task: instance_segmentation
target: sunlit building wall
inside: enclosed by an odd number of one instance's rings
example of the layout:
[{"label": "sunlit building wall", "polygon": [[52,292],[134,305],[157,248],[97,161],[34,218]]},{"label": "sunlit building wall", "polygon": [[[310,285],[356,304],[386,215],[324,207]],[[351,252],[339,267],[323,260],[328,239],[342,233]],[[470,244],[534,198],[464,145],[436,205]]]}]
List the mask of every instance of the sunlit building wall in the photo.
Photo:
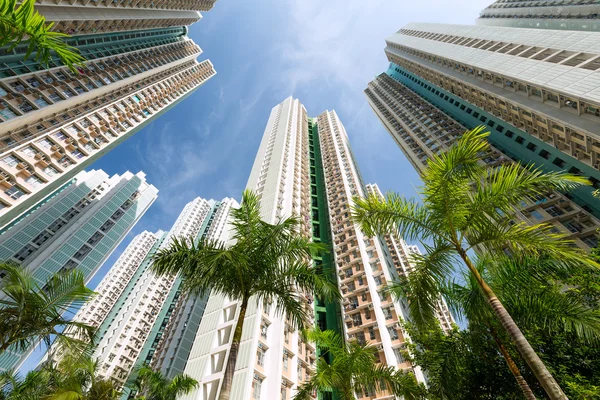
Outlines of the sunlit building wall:
[{"label": "sunlit building wall", "polygon": [[[74,270],[82,271],[87,283],[129,231],[147,210],[157,197],[157,189],[145,181],[145,175],[141,172],[137,174],[127,173],[110,177],[100,169],[87,172],[82,172],[62,187],[41,201],[25,214],[2,230],[0,236],[0,259],[17,262],[33,275],[39,285],[43,286],[52,275],[58,272]],[[0,355],[0,370],[17,369],[32,351],[24,352],[10,350]]]}]

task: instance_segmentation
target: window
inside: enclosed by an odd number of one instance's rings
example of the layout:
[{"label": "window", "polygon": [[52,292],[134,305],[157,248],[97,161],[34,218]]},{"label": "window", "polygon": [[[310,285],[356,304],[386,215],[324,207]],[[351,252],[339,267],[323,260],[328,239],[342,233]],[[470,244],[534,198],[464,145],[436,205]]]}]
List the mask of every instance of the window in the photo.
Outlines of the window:
[{"label": "window", "polygon": [[541,150],[539,154],[539,155],[545,159],[549,159],[550,155],[550,153],[549,152],[545,150]]},{"label": "window", "polygon": [[288,354],[284,352],[283,359],[283,369],[284,371],[288,371],[289,365],[289,359],[287,355]]},{"label": "window", "polygon": [[16,157],[11,155],[2,159],[2,162],[12,167],[16,167],[16,165],[20,163],[20,160]]},{"label": "window", "polygon": [[282,387],[281,390],[281,400],[287,400],[287,389],[286,387]]},{"label": "window", "polygon": [[528,143],[526,147],[528,150],[532,151],[532,152],[536,150],[537,146],[531,142],[529,143]]},{"label": "window", "polygon": [[51,177],[56,175],[58,174],[58,170],[55,168],[51,166],[47,166],[47,167],[43,169],[43,172],[47,175]]},{"label": "window", "polygon": [[78,150],[75,150],[71,152],[71,153],[75,158],[80,159],[84,157],[85,156],[82,152]]},{"label": "window", "polygon": [[554,159],[553,164],[558,166],[562,168],[563,167],[566,165],[565,161],[557,157],[557,158]]},{"label": "window", "polygon": [[257,364],[260,366],[264,366],[265,350],[261,348],[259,348],[257,352]]},{"label": "window", "polygon": [[263,379],[257,377],[253,380],[252,389],[252,398],[257,400],[260,399],[261,393],[261,388]]},{"label": "window", "polygon": [[13,186],[5,191],[5,195],[6,194],[13,199],[16,200],[23,196],[25,193],[16,185]]},{"label": "window", "polygon": [[385,308],[383,309],[386,320],[389,320],[393,318],[393,316],[390,308]]},{"label": "window", "polygon": [[592,248],[594,248],[598,246],[598,238],[594,235],[590,235],[580,239],[587,245]]},{"label": "window", "polygon": [[573,233],[577,233],[582,232],[584,228],[581,224],[574,220],[563,221],[562,223],[569,231]]},{"label": "window", "polygon": [[551,215],[551,216],[556,217],[560,216],[561,215],[565,213],[558,207],[553,205],[554,206],[551,206],[544,208],[544,211]]},{"label": "window", "polygon": [[58,232],[61,228],[67,224],[68,223],[59,218],[51,224],[48,228],[52,233],[54,233]]},{"label": "window", "polygon": [[80,261],[84,259],[92,250],[92,248],[91,247],[84,244],[85,245],[82,245],[80,249],[74,254],[73,258],[80,260]]},{"label": "window", "polygon": [[537,220],[542,220],[543,218],[543,216],[536,210],[532,210],[531,212],[531,216],[532,216]]},{"label": "window", "polygon": [[36,143],[40,146],[47,149],[51,148],[54,144],[53,142],[48,139],[43,139]]},{"label": "window", "polygon": [[72,270],[78,266],[78,263],[75,261],[71,259],[72,260],[67,261],[60,271],[68,271]]},{"label": "window", "polygon": [[398,364],[404,363],[405,361],[404,357],[402,353],[402,349],[400,348],[394,348],[393,350]]},{"label": "window", "polygon": [[87,242],[89,245],[94,246],[100,241],[101,241],[104,236],[101,232],[95,232],[90,238]]},{"label": "window", "polygon": [[16,255],[13,257],[22,262],[23,261],[31,255],[31,254],[37,250],[35,247],[30,244],[26,244],[18,253],[14,254]]},{"label": "window", "polygon": [[104,232],[108,232],[115,224],[115,222],[111,220],[107,220],[100,228],[100,231]]},{"label": "window", "polygon": [[388,331],[390,335],[392,341],[395,340],[397,340],[399,337],[397,332],[395,328],[391,327],[388,327]]}]

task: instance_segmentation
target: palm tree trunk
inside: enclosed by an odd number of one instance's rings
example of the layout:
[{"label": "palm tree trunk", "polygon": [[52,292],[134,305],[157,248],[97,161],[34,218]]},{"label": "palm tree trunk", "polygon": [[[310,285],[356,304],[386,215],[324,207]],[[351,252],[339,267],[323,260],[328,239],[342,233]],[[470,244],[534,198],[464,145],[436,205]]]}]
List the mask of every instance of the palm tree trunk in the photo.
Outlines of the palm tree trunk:
[{"label": "palm tree trunk", "polygon": [[495,331],[491,326],[488,326],[489,331],[497,345],[503,356],[518,385],[521,389],[526,399],[531,400],[537,400],[534,394],[524,378],[521,374],[519,369]]},{"label": "palm tree trunk", "polygon": [[236,325],[229,355],[224,375],[223,382],[218,400],[229,400],[232,387],[233,376],[235,371],[235,367],[240,344],[245,316],[248,304],[248,299],[244,297],[241,304],[240,311]]},{"label": "palm tree trunk", "polygon": [[510,315],[498,299],[493,291],[487,284],[477,270],[461,245],[455,246],[461,257],[475,278],[496,315],[514,343],[517,349],[532,371],[540,383],[551,400],[569,400],[520,330]]}]

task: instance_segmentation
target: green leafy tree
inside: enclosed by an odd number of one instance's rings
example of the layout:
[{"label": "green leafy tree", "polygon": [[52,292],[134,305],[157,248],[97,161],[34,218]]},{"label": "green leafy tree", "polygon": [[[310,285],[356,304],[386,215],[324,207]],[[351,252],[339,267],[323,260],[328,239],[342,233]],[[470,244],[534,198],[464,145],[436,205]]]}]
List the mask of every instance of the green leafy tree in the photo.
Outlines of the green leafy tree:
[{"label": "green leafy tree", "polygon": [[8,46],[7,52],[12,52],[16,46],[25,41],[29,45],[24,59],[28,59],[35,51],[36,58],[42,65],[47,66],[53,54],[57,55],[67,67],[76,72],[75,65],[85,60],[74,47],[67,45],[64,41],[69,35],[63,33],[51,31],[53,23],[47,23],[45,18],[34,9],[35,0],[23,0],[19,6],[16,0],[0,0],[0,47]]},{"label": "green leafy tree", "polygon": [[18,374],[11,371],[5,371],[0,373],[0,400],[38,400],[43,398],[49,394],[50,390],[48,386],[50,379],[49,374],[44,371],[31,371],[23,378]]},{"label": "green leafy tree", "polygon": [[198,386],[198,382],[192,378],[183,374],[179,374],[170,379],[162,375],[161,371],[156,371],[147,366],[144,366],[138,370],[137,377],[132,388],[138,393],[135,399],[144,400],[176,400],[179,396],[184,395],[189,393]]},{"label": "green leafy tree", "polygon": [[423,185],[420,189],[422,203],[404,198],[396,194],[388,194],[385,200],[374,195],[356,199],[352,216],[367,234],[372,235],[396,232],[404,238],[431,242],[428,253],[417,266],[420,286],[424,291],[409,304],[413,321],[418,325],[431,320],[439,294],[440,284],[450,276],[459,259],[473,277],[500,322],[523,358],[534,373],[551,400],[566,399],[565,394],[527,340],[496,294],[481,275],[468,253],[474,248],[491,255],[501,255],[508,251],[513,254],[544,255],[560,262],[561,267],[593,263],[584,252],[577,248],[562,234],[553,233],[551,224],[529,225],[523,222],[513,222],[518,202],[542,195],[552,190],[568,191],[588,183],[584,178],[562,173],[545,173],[531,166],[525,167],[515,163],[489,168],[482,162],[482,156],[490,150],[486,134],[481,127],[465,133],[459,141],[446,152],[432,157],[422,175]]},{"label": "green leafy tree", "polygon": [[[600,336],[600,312],[589,307],[578,299],[564,292],[561,285],[552,283],[553,271],[557,270],[550,259],[515,256],[513,257],[499,257],[494,260],[482,258],[477,260],[476,268],[498,297],[522,329],[537,329],[551,334],[572,333],[581,340],[590,343],[596,342]],[[444,287],[443,292],[451,307],[458,314],[464,315],[471,326],[479,324],[493,339],[526,398],[532,400],[536,398],[506,346],[498,330],[497,321],[476,280],[471,274],[464,274],[461,283],[454,282]],[[558,268],[559,273],[563,268]]]},{"label": "green leafy tree", "polygon": [[49,361],[44,364],[41,370],[46,373],[50,377],[49,381],[50,393],[41,398],[45,400],[116,400],[120,398],[121,394],[114,382],[109,379],[101,378],[98,373],[100,364],[98,360],[92,357],[92,348],[88,346],[85,350],[69,348],[61,348],[61,353],[58,362]]},{"label": "green leafy tree", "polygon": [[292,326],[301,330],[309,316],[302,297],[302,293],[321,296],[330,300],[341,297],[336,285],[311,263],[311,256],[324,249],[322,245],[312,242],[298,233],[302,219],[295,216],[270,224],[261,220],[259,199],[252,191],[244,191],[241,208],[232,211],[232,227],[234,244],[227,246],[223,243],[205,240],[195,243],[190,239],[176,239],[168,248],[158,251],[154,257],[153,270],[160,275],[181,275],[189,292],[200,292],[209,290],[240,302],[239,313],[233,336],[229,357],[227,361],[220,399],[229,399],[230,392],[246,311],[250,301],[263,302],[275,302],[277,312],[288,317]]},{"label": "green leafy tree", "polygon": [[[444,333],[439,326],[417,329],[414,325],[405,324],[405,330],[409,333],[411,340],[408,346],[407,356],[416,365],[427,371],[428,383],[427,399],[432,400],[469,400],[473,399],[492,400],[523,400],[523,393],[506,367],[505,361],[495,345],[493,339],[485,327],[473,326],[474,330],[460,330],[456,326],[452,332]],[[525,373],[525,379],[533,378],[530,373]],[[534,390],[540,388],[534,385]]]},{"label": "green leafy tree", "polygon": [[[5,274],[2,283],[0,299],[0,354],[11,347],[17,350],[26,350],[41,341],[50,346],[52,337],[56,337],[66,344],[78,341],[72,334],[79,337],[93,338],[94,330],[91,326],[78,322],[70,320],[71,316],[86,302],[93,296],[94,292],[85,286],[83,274],[78,271],[71,271],[67,273],[58,273],[51,277],[42,288],[38,285],[32,275],[22,267],[15,264],[6,263],[0,264],[0,268]],[[67,335],[62,332],[66,328],[73,333]]]},{"label": "green leafy tree", "polygon": [[407,400],[423,399],[426,392],[424,386],[418,384],[412,373],[405,373],[392,367],[379,363],[376,357],[378,351],[375,346],[363,345],[355,341],[345,342],[343,338],[332,330],[320,331],[317,327],[305,333],[308,340],[315,343],[322,353],[313,372],[307,382],[299,387],[293,400],[313,400],[312,394],[316,391],[335,391],[339,396],[341,400],[356,400],[355,393],[366,392],[370,393],[386,391],[391,394],[402,397]]}]

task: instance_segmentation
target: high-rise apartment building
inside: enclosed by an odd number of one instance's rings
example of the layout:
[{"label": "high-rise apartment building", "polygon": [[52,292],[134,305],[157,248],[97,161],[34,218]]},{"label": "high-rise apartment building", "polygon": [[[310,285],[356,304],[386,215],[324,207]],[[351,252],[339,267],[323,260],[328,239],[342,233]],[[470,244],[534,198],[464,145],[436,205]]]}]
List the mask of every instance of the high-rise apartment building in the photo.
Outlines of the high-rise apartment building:
[{"label": "high-rise apartment building", "polygon": [[[145,182],[145,175],[141,172],[135,175],[129,172],[111,177],[102,171],[93,170],[88,172],[81,172],[77,176],[41,201],[33,208],[0,231],[0,260],[14,260],[31,272],[39,285],[43,286],[50,276],[57,272],[77,269],[83,273],[88,282],[107,258],[157,197],[157,189]],[[26,358],[29,353],[10,350],[0,355],[0,370],[6,370],[18,367]]]},{"label": "high-rise apartment building", "polygon": [[[149,364],[154,368],[161,371],[164,375],[171,378],[178,374],[183,373],[207,302],[207,296],[191,296],[184,293],[169,306],[172,310],[171,316],[164,318],[161,324],[164,328],[162,335],[155,338],[154,345],[146,356],[145,362]],[[227,198],[215,204],[214,209],[206,221],[200,239],[208,239],[226,242],[229,234],[228,221],[232,208],[236,208],[240,205],[233,199]]]},{"label": "high-rise apartment building", "polygon": [[[411,79],[401,80],[396,77],[395,65],[388,72],[382,74],[369,84],[366,92],[370,105],[398,145],[417,171],[422,172],[426,166],[428,158],[435,154],[448,149],[466,130],[480,124],[501,123],[505,128],[507,133],[517,131],[514,127],[505,124],[502,120],[440,88],[411,74]],[[535,196],[519,205],[518,219],[523,222],[538,223],[545,222],[553,224],[555,231],[567,234],[582,248],[588,250],[598,244],[598,236],[596,231],[600,226],[600,221],[565,195],[557,192],[553,192],[543,196]],[[483,159],[490,167],[519,160],[510,147],[493,146]],[[446,109],[436,106],[446,101],[453,108],[463,112],[464,116],[456,117]]]},{"label": "high-rise apartment building", "polygon": [[[185,331],[182,335],[194,335],[203,313],[203,304],[207,300],[203,297],[188,297],[183,306],[183,315],[179,316],[177,306],[182,298],[181,279],[175,276],[156,277],[150,270],[153,254],[158,250],[169,246],[174,238],[188,238],[196,240],[203,234],[213,235],[222,234],[230,207],[238,205],[234,200],[226,199],[218,203],[198,198],[186,205],[169,233],[160,231],[156,233],[144,232],[136,236],[107,274],[97,288],[98,295],[78,312],[74,319],[97,327],[97,345],[94,355],[101,363],[99,374],[104,377],[109,377],[122,386],[137,366],[150,362],[170,319],[174,317],[185,320],[180,328]],[[172,349],[185,364],[191,344],[180,343]],[[222,209],[227,209],[227,214],[216,219],[210,218]]]},{"label": "high-rise apartment building", "polygon": [[[314,317],[307,323],[338,331],[352,339],[377,345],[379,361],[404,370],[412,370],[412,366],[402,356],[406,339],[399,322],[407,313],[407,302],[395,302],[382,290],[386,283],[398,277],[397,267],[385,240],[366,236],[349,218],[353,195],[364,195],[366,190],[352,154],[346,132],[335,111],[327,111],[315,118],[309,118],[303,104],[290,97],[272,109],[247,186],[259,194],[263,220],[273,223],[279,218],[296,214],[304,217],[300,232],[330,246],[330,254],[312,261],[325,271],[337,275],[344,299],[342,305],[326,303],[321,299],[305,296],[305,305]],[[251,303],[245,317],[244,332],[239,350],[231,397],[237,399],[290,399],[299,384],[307,379],[319,355],[313,344],[304,342],[298,332],[293,330],[283,317],[274,313],[274,305]],[[211,294],[184,372],[201,382],[199,388],[184,398],[191,400],[213,400],[218,397],[235,324],[239,310],[239,303]],[[359,399],[388,398],[386,393],[358,393]],[[422,373],[416,368],[417,378],[423,379]]]},{"label": "high-rise apartment building", "polygon": [[47,20],[54,23],[52,30],[74,35],[83,35],[99,33],[117,32],[191,25],[201,19],[200,11],[208,11],[213,7],[216,0],[86,0],[37,0],[35,7]]},{"label": "high-rise apartment building", "polygon": [[[401,86],[411,89],[407,92],[399,89],[392,95],[410,97],[415,94],[415,101],[425,101],[424,107],[436,108],[459,125],[445,124],[455,129],[471,128],[486,124],[491,133],[489,140],[497,151],[515,160],[540,166],[546,170],[566,170],[589,178],[593,186],[576,189],[565,198],[570,204],[566,213],[575,216],[574,222],[560,212],[552,216],[568,220],[568,230],[578,237],[588,238],[589,228],[597,224],[596,218],[600,217],[600,207],[592,194],[593,190],[600,187],[600,141],[598,127],[600,120],[600,101],[596,94],[600,88],[595,80],[600,52],[593,45],[600,37],[600,33],[496,27],[431,24],[410,24],[387,39],[386,54],[391,63],[387,72],[373,81],[381,93]],[[388,123],[388,128],[414,164],[427,159],[427,152],[400,140]],[[394,107],[418,118],[419,110],[408,110],[411,104],[386,106],[387,99],[378,99],[396,119],[403,118]],[[462,133],[450,130],[443,139],[444,145]],[[427,143],[417,142],[434,152],[440,148]],[[379,106],[370,102],[383,120]],[[443,132],[444,126],[426,128],[433,129]],[[410,132],[411,126],[402,128]]]},{"label": "high-rise apartment building", "polygon": [[488,26],[498,26],[577,31],[600,31],[600,4],[595,0],[497,0],[481,12],[476,24]]},{"label": "high-rise apartment building", "polygon": [[[50,61],[49,69],[43,68],[35,59],[35,53],[28,61],[22,61],[28,44],[20,45],[0,57],[0,197],[0,227],[15,218],[49,193],[61,186],[79,172],[190,94],[216,73],[210,61],[196,61],[202,50],[186,36],[188,20],[179,20],[157,24],[146,24],[145,15],[155,16],[167,13],[191,13],[179,9],[209,8],[213,2],[193,1],[89,1],[71,2],[42,0],[39,6],[50,15],[65,13],[63,24],[78,25],[76,35],[66,41],[79,50],[86,60],[76,73],[70,72],[56,56]],[[112,13],[125,13],[121,22],[108,22],[102,18],[92,16],[98,13],[107,16]],[[79,7],[84,22],[68,14],[78,12]],[[83,28],[97,24],[107,25],[103,28]]]},{"label": "high-rise apartment building", "polygon": [[[422,255],[417,245],[409,245],[395,233],[384,235],[384,238],[391,255],[399,278],[408,278],[415,268],[412,257],[416,255]],[[452,330],[455,323],[454,317],[453,317],[443,296],[437,303],[436,308],[436,316],[443,331],[448,332]],[[366,184],[366,193],[370,195],[376,195],[383,200],[384,196],[377,184]]]}]

